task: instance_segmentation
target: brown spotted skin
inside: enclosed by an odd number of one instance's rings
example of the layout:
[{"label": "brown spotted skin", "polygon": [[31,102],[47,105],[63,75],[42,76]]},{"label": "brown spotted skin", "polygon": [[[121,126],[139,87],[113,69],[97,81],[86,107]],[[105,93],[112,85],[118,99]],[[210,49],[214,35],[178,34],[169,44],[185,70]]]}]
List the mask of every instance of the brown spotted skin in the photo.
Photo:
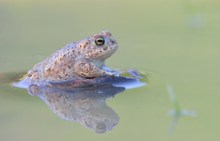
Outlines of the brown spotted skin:
[{"label": "brown spotted skin", "polygon": [[[117,72],[106,67],[104,63],[106,59],[110,57],[118,49],[118,45],[116,41],[112,36],[112,34],[108,31],[102,31],[102,32],[86,38],[80,41],[74,42],[69,44],[63,48],[60,49],[43,61],[34,66],[30,71],[28,71],[26,79],[32,82],[41,82],[60,81],[71,80],[75,78],[78,79],[91,78],[109,75],[113,76],[118,74]],[[105,43],[101,46],[96,44],[94,40],[101,37],[104,39]]]}]

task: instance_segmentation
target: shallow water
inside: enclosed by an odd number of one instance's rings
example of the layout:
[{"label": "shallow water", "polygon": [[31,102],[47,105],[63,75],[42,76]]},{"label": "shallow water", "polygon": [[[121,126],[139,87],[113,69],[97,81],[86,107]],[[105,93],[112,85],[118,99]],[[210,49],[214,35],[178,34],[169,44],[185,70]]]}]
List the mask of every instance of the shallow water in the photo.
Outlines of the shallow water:
[{"label": "shallow water", "polygon": [[216,0],[204,1],[183,0],[179,1],[168,0],[150,1],[102,1],[98,0],[92,1],[83,0],[55,2],[54,1],[2,0],[0,4],[0,67],[0,78],[7,73],[12,74],[29,70],[33,65],[47,57],[54,51],[72,41],[81,39],[105,29],[111,30],[120,47],[116,54],[107,60],[107,65],[113,68],[125,69],[132,68],[145,72],[150,83],[145,87],[127,90],[106,101],[107,105],[113,109],[120,119],[117,125],[110,131],[100,135],[86,128],[77,122],[62,120],[52,112],[42,100],[35,96],[30,96],[26,90],[12,87],[7,84],[11,78],[0,84],[0,140],[85,140],[156,140],[171,140],[175,141],[196,140],[196,141],[219,140],[219,122],[220,113],[217,109],[220,105],[219,101],[220,81],[219,77],[220,67],[217,62],[220,58],[219,39],[220,27],[219,8],[220,2]]},{"label": "shallow water", "polygon": [[38,97],[45,102],[45,103],[56,115],[62,119],[72,121],[79,122],[83,126],[92,130],[97,134],[101,134],[111,130],[115,126],[119,123],[119,119],[120,119],[113,109],[106,105],[106,99],[113,97],[117,94],[121,93],[127,89],[135,88],[143,86],[147,84],[146,82],[142,82],[136,78],[123,77],[119,76],[117,77],[104,77],[94,78],[94,83],[89,82],[79,85],[76,86],[77,81],[73,81],[53,83],[43,84],[44,83],[24,85],[23,81],[11,83],[16,87],[23,88],[27,89],[27,91],[30,95]]}]

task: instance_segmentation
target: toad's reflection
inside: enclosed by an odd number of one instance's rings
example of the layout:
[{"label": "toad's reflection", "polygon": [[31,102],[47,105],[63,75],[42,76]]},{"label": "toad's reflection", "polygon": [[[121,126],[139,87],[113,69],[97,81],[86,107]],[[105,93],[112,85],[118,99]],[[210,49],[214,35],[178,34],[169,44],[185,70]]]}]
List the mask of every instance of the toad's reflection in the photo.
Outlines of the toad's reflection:
[{"label": "toad's reflection", "polygon": [[[29,94],[37,96],[43,100],[53,112],[61,118],[67,120],[79,122],[83,126],[91,129],[97,133],[103,133],[107,131],[110,131],[113,127],[117,125],[119,121],[119,117],[114,111],[113,109],[106,105],[105,100],[112,97],[117,94],[125,90],[128,86],[133,84],[140,83],[137,79],[133,79],[121,77],[115,80],[114,79],[114,83],[98,83],[95,85],[89,85],[81,87],[71,87],[71,83],[63,85],[59,84],[41,85],[29,85],[28,90]],[[106,82],[110,82],[109,80]]]},{"label": "toad's reflection", "polygon": [[116,94],[121,92],[126,88],[119,87],[115,87],[111,85],[104,85],[91,86],[83,88],[75,88],[71,90],[65,90],[52,86],[43,86],[31,85],[29,88],[29,93],[37,96],[41,98],[48,106],[53,112],[61,118],[67,120],[79,122],[82,125],[93,130],[97,133],[103,133],[110,130],[118,124],[119,120],[118,116],[113,109],[106,105],[105,100],[108,98],[112,97]]}]

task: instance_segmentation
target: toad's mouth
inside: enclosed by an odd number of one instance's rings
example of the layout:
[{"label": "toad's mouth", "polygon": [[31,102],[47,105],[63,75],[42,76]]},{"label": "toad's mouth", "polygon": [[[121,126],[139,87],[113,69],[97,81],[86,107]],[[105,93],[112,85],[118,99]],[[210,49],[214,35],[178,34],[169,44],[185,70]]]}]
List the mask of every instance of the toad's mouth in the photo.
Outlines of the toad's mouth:
[{"label": "toad's mouth", "polygon": [[104,60],[112,56],[112,54],[113,54],[117,51],[117,47],[115,47],[115,48],[109,51],[107,51],[100,53],[97,57],[98,59],[103,60]]}]

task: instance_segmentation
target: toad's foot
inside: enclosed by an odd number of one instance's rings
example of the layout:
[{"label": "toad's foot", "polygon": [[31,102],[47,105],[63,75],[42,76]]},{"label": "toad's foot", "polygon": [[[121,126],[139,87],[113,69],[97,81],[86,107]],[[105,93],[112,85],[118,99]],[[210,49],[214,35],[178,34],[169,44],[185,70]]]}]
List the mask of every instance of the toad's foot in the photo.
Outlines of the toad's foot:
[{"label": "toad's foot", "polygon": [[105,70],[105,74],[112,76],[120,76],[120,72],[109,68],[105,66],[102,68]]}]

